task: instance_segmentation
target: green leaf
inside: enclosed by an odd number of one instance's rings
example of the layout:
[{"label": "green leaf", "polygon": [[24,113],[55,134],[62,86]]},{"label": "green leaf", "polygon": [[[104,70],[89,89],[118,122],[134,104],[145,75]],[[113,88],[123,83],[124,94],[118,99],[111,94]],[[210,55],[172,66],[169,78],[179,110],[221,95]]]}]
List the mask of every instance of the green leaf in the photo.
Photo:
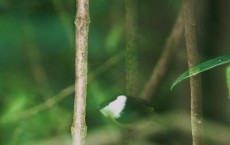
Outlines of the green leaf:
[{"label": "green leaf", "polygon": [[223,55],[225,56],[221,56],[204,62],[190,69],[179,76],[173,83],[171,87],[171,90],[180,82],[185,79],[198,74],[205,71],[213,68],[226,63],[230,62],[230,55]]},{"label": "green leaf", "polygon": [[227,83],[229,94],[229,100],[230,98],[230,65],[229,65],[226,70],[226,77]]}]

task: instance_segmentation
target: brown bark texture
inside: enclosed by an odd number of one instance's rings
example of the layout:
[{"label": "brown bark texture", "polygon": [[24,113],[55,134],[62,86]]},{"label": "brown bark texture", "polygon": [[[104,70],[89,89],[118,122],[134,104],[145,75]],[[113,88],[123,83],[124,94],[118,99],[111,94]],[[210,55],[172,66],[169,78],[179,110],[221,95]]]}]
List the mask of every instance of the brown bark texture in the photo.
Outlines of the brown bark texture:
[{"label": "brown bark texture", "polygon": [[[203,132],[202,111],[202,93],[201,80],[200,75],[198,75],[190,77],[191,100],[191,119],[192,135],[193,145],[201,145],[203,144],[203,140],[202,136]],[[184,22],[185,20],[185,38],[187,53],[188,60],[188,64],[189,68],[191,68],[199,64],[199,59],[197,46],[196,33],[196,24],[195,15],[194,11],[193,0],[183,0]]]},{"label": "brown bark texture", "polygon": [[75,70],[76,75],[75,86],[75,92],[74,109],[74,113],[73,122],[71,130],[73,139],[73,145],[84,145],[85,143],[86,136],[87,132],[87,128],[85,119],[86,117],[86,105],[87,83],[87,75],[88,71],[87,66],[88,66],[87,62],[88,56],[88,35],[90,19],[89,10],[89,4],[88,0],[77,0],[76,5],[77,9],[76,16],[74,23],[75,23],[75,45],[76,49]]}]

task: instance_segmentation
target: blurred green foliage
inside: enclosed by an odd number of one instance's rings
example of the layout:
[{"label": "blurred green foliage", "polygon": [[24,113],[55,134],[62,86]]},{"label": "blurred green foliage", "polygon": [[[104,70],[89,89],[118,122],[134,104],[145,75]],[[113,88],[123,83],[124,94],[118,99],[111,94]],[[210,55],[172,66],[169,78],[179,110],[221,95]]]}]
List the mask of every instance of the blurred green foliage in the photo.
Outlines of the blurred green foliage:
[{"label": "blurred green foliage", "polygon": [[[46,100],[51,98],[68,86],[73,85],[75,80],[74,76],[74,59],[75,55],[74,44],[74,35],[75,1],[53,0],[36,0],[32,1],[20,0],[0,0],[0,135],[0,145],[67,145],[71,144],[71,140],[70,129],[72,121],[73,101],[74,94],[68,95],[54,105],[32,115],[24,118],[20,118],[20,114],[27,110],[45,102]],[[119,56],[115,63],[109,63],[88,83],[87,106],[87,120],[89,140],[96,136],[96,141],[102,140],[100,134],[106,133],[116,140],[121,130],[114,129],[114,127],[105,120],[98,110],[99,104],[110,97],[112,98],[125,92],[125,58],[118,55],[124,51],[125,47],[125,2],[114,0],[90,0],[90,8],[91,20],[89,34],[89,74],[92,75],[111,58],[117,55]],[[149,77],[162,51],[164,45],[176,19],[177,14],[180,8],[180,1],[167,0],[163,1],[153,0],[154,1],[138,0],[139,49],[140,86],[144,86]],[[197,4],[198,33],[198,37],[201,59],[206,60],[220,55],[229,53],[229,35],[230,29],[228,28],[230,21],[227,14],[230,12],[228,8],[230,2],[223,2],[222,0],[217,2],[207,1]],[[179,86],[174,92],[170,92],[170,85],[175,78],[182,72],[187,69],[185,52],[183,42],[182,42],[173,62],[170,71],[159,86],[157,94],[154,98],[152,104],[158,113],[167,113],[172,110],[185,110],[189,115],[189,90],[188,85]],[[229,124],[230,119],[229,114],[230,110],[228,101],[226,101],[227,90],[224,83],[225,79],[223,74],[224,68],[220,67],[218,70],[204,74],[203,80],[204,100],[204,117],[211,121],[215,121],[221,124]],[[190,134],[176,130],[176,134],[172,130],[164,132],[158,130],[160,133],[153,137],[145,140],[146,143],[166,145],[170,142],[174,145],[185,144],[190,144]],[[210,140],[206,140],[211,145],[222,143]],[[106,128],[111,127],[112,131]],[[226,15],[220,12],[224,11]]]}]

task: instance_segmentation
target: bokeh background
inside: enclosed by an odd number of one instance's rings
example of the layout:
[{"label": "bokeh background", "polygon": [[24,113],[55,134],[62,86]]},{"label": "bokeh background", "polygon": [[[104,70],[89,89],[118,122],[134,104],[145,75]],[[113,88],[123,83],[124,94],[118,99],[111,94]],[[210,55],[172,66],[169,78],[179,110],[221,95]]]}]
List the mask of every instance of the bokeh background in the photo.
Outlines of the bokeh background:
[{"label": "bokeh background", "polygon": [[[74,44],[74,35],[75,1],[55,0],[0,0],[0,145],[71,145],[71,138],[70,129],[72,122],[74,93],[73,88],[75,77],[74,59],[75,55]],[[124,131],[112,125],[102,117],[98,110],[100,103],[107,99],[125,93],[125,64],[124,51],[126,46],[125,39],[125,2],[116,0],[90,0],[90,8],[91,20],[89,34],[89,76],[87,100],[87,119],[88,133],[87,144],[109,145],[121,144],[122,135]],[[172,92],[169,87],[178,75],[187,70],[187,63],[184,43],[182,39],[167,74],[159,85],[151,103],[157,113],[165,119],[168,126],[175,126],[168,130],[158,130],[153,125],[150,129],[158,131],[149,133],[147,138],[139,140],[142,145],[148,144],[161,145],[174,145],[191,144],[191,133],[184,128],[189,128],[190,96],[188,80],[181,82]],[[138,0],[139,61],[140,93],[150,76],[152,71],[159,58],[180,9],[181,0]],[[223,65],[202,74],[203,94],[203,114],[205,121],[204,129],[205,135],[205,141],[207,145],[229,145],[230,102],[228,96],[225,71],[227,65]],[[230,1],[218,0],[204,0],[196,2],[195,7],[197,22],[197,36],[200,60],[203,61],[230,53],[230,37]],[[179,124],[186,124],[183,126],[176,126]]]}]

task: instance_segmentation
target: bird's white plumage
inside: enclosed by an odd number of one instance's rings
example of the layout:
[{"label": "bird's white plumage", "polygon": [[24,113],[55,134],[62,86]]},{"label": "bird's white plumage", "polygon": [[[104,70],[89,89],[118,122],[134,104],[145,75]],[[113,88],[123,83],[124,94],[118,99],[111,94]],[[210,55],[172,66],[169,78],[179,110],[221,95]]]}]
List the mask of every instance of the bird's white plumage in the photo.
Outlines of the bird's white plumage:
[{"label": "bird's white plumage", "polygon": [[104,108],[100,109],[100,111],[103,115],[107,117],[118,118],[120,117],[121,113],[122,112],[124,108],[126,103],[127,97],[123,95],[121,95],[117,97],[116,100],[115,100],[111,102],[106,106]]}]

